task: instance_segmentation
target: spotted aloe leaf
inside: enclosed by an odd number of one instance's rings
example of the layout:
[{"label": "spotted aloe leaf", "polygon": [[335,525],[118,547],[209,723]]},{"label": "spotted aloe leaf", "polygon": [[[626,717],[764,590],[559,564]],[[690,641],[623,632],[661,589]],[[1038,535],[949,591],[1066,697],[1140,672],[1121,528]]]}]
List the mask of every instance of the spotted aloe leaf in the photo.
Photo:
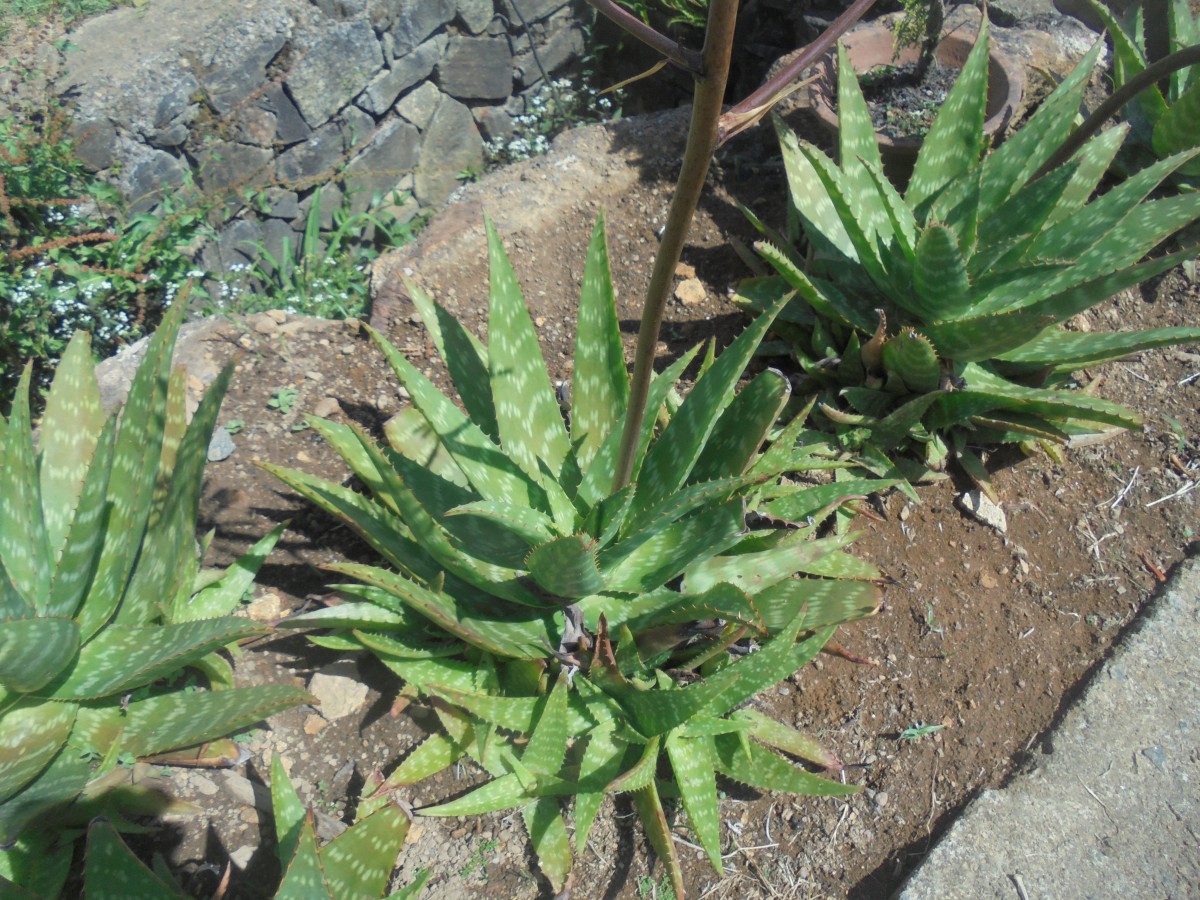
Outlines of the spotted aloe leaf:
[{"label": "spotted aloe leaf", "polygon": [[762,338],[786,300],[781,299],[751,324],[720,356],[715,363],[698,381],[647,456],[639,474],[635,505],[639,509],[647,509],[684,485],[705,447],[722,412],[732,399],[736,384]]},{"label": "spotted aloe leaf", "polygon": [[51,688],[46,695],[56,700],[90,699],[129,691],[176,671],[210,652],[240,639],[265,633],[265,629],[248,620],[231,617],[170,625],[141,627],[113,626],[106,629],[84,646],[69,676]]},{"label": "spotted aloe leaf", "polygon": [[735,710],[730,716],[730,719],[744,726],[746,733],[759,742],[784,751],[826,769],[839,771],[843,768],[838,758],[808,736],[761,713],[751,707]]},{"label": "spotted aloe leaf", "polygon": [[571,535],[553,539],[534,548],[526,558],[526,565],[532,577],[542,589],[559,598],[578,599],[604,590],[605,580],[598,566],[595,541],[584,535]]},{"label": "spotted aloe leaf", "polygon": [[715,737],[717,770],[727,777],[745,784],[765,790],[781,791],[814,796],[842,796],[859,792],[859,787],[825,779],[796,766],[752,741],[746,743],[731,734]]},{"label": "spotted aloe leaf", "polygon": [[439,354],[446,363],[453,381],[459,389],[465,410],[482,431],[494,440],[499,440],[495,409],[489,386],[489,365],[487,349],[480,340],[431,297],[411,281],[405,280],[405,286]]},{"label": "spotted aloe leaf", "polygon": [[44,612],[49,596],[51,572],[51,554],[42,506],[42,499],[32,438],[29,407],[30,367],[26,367],[17,389],[6,437],[5,464],[0,471],[0,547],[0,556],[8,581],[29,608],[37,612]]},{"label": "spotted aloe leaf", "polygon": [[31,781],[55,756],[65,744],[75,720],[76,705],[68,703],[58,704],[46,704],[15,710],[5,714],[3,722],[5,727],[0,734],[0,804]]},{"label": "spotted aloe leaf", "polygon": [[103,900],[136,897],[146,900],[178,900],[187,896],[177,886],[164,880],[141,863],[120,837],[113,825],[98,818],[88,827],[87,850],[84,889],[88,897]]},{"label": "spotted aloe leaf", "polygon": [[539,459],[547,464],[556,479],[568,477],[565,467],[570,453],[570,444],[559,406],[550,382],[534,328],[510,262],[492,222],[485,222],[488,237],[491,292],[489,328],[489,356],[491,383],[501,441],[507,453],[532,478],[540,480]]},{"label": "spotted aloe leaf", "polygon": [[716,755],[712,736],[684,737],[673,731],[666,738],[666,748],[676,783],[679,788],[684,807],[696,835],[718,874],[724,874],[720,851],[720,829],[716,780]]},{"label": "spotted aloe leaf", "polygon": [[[976,166],[984,149],[983,129],[989,64],[988,53],[989,24],[986,16],[981,23],[978,37],[962,69],[928,133],[915,165],[905,196],[906,204],[918,208],[941,193],[957,178],[966,174]],[[853,67],[840,68],[840,72],[853,73]]]},{"label": "spotted aloe leaf", "polygon": [[581,289],[571,399],[571,437],[577,448],[580,465],[586,469],[602,445],[605,437],[617,429],[628,403],[629,379],[626,371],[609,265],[604,217],[602,213],[597,220],[587,252]]}]

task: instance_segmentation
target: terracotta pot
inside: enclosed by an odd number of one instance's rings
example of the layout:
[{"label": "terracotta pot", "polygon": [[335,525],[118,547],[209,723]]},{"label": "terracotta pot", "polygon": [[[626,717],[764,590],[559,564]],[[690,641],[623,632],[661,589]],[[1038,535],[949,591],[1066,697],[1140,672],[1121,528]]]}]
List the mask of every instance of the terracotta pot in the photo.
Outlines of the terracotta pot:
[{"label": "terracotta pot", "polygon": [[[1024,82],[1024,72],[993,46],[989,53],[989,77],[985,132],[990,138],[1007,127],[1021,99]],[[876,21],[857,28],[842,39],[848,54],[859,76],[878,66],[901,65],[917,62],[917,47],[905,47],[898,56],[894,56],[894,36],[888,24]],[[837,85],[836,50],[832,50],[815,67],[815,78],[811,90],[813,108],[823,124],[836,134],[839,122],[835,108]],[[936,58],[945,66],[961,69],[972,49],[977,32],[964,33],[961,27],[944,36],[935,51]],[[877,133],[877,139],[886,163],[890,161],[911,167],[923,142],[921,137],[895,138]]]}]

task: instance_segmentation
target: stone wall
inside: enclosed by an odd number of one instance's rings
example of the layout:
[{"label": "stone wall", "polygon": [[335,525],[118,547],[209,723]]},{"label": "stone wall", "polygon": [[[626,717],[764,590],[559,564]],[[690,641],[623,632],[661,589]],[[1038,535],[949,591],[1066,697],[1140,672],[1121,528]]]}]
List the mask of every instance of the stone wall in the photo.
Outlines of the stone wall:
[{"label": "stone wall", "polygon": [[[72,111],[79,156],[118,187],[136,212],[152,209],[190,176],[206,195],[226,202],[219,241],[205,251],[204,263],[216,272],[250,259],[260,244],[278,258],[287,238],[296,247],[319,186],[322,217],[326,226],[348,192],[353,210],[365,209],[373,194],[401,190],[411,197],[397,212],[402,219],[441,205],[456,186],[459,173],[482,165],[484,140],[506,139],[543,77],[569,69],[583,49],[582,5],[575,0],[155,0],[140,8],[123,8],[87,21],[68,37],[55,89]],[[256,210],[243,206],[247,188],[259,192]]]}]

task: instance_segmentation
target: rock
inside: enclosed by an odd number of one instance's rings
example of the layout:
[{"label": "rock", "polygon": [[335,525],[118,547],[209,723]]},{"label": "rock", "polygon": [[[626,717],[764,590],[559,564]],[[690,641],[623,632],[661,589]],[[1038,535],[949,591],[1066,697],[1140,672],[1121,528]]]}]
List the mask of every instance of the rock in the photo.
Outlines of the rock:
[{"label": "rock", "polygon": [[212,796],[216,794],[219,789],[216,783],[201,772],[196,771],[188,774],[188,783],[200,794],[206,796]]},{"label": "rock", "polygon": [[550,30],[550,37],[538,44],[536,57],[527,44],[516,56],[513,63],[518,85],[523,89],[534,85],[543,80],[543,72],[554,72],[581,56],[585,47],[584,32],[576,21],[567,22],[570,12],[566,10],[561,25]]},{"label": "rock", "polygon": [[428,206],[440,205],[458,185],[457,174],[467,169],[480,167],[483,163],[482,140],[468,107],[449,97],[444,97],[435,112],[424,135],[420,162],[415,174],[415,195],[422,204]]},{"label": "rock", "polygon": [[218,774],[225,792],[232,800],[244,806],[267,810],[271,809],[270,790],[263,785],[255,783],[240,773],[230,770],[223,770]]},{"label": "rock", "polygon": [[956,500],[956,504],[966,513],[981,523],[993,528],[1002,535],[1006,534],[1007,528],[1006,516],[1000,507],[979,491],[971,491],[960,495]]},{"label": "rock", "polygon": [[504,38],[476,37],[457,37],[449,42],[445,57],[437,66],[439,83],[443,92],[462,100],[505,100],[513,91],[513,60],[508,41]]},{"label": "rock", "polygon": [[106,118],[96,118],[72,122],[71,133],[75,156],[91,170],[97,171],[107,168],[113,164],[117,136],[115,126]]},{"label": "rock", "polygon": [[435,85],[429,82],[425,82],[400,100],[396,106],[398,113],[422,131],[427,128],[444,96]]},{"label": "rock", "polygon": [[329,724],[326,720],[320,716],[315,714],[311,714],[305,718],[303,727],[304,733],[311,736],[320,733]]},{"label": "rock", "polygon": [[365,21],[338,22],[324,29],[313,45],[302,55],[288,76],[286,83],[288,91],[304,119],[310,127],[316,128],[324,124],[359,92],[360,86],[368,83],[383,66],[382,50],[371,26]]},{"label": "rock", "polygon": [[395,52],[397,57],[406,54],[419,45],[429,36],[452,21],[456,13],[456,0],[399,0],[399,8],[396,21],[390,32],[395,42]]},{"label": "rock", "polygon": [[255,846],[247,844],[240,847],[234,850],[229,853],[229,860],[239,869],[244,871],[248,866],[256,850]]},{"label": "rock", "polygon": [[276,172],[281,181],[290,188],[289,182],[302,182],[320,175],[331,168],[343,153],[343,139],[341,130],[336,124],[327,124],[310,135],[305,141],[290,148],[280,155],[276,161]]},{"label": "rock", "polygon": [[214,196],[232,187],[225,202],[236,202],[237,208],[241,208],[240,195],[245,187],[270,181],[273,153],[268,149],[233,142],[213,141],[197,156],[200,186],[209,196]]},{"label": "rock", "polygon": [[369,688],[358,679],[356,664],[349,662],[341,662],[326,667],[313,675],[309,684],[309,691],[319,700],[321,713],[326,720],[333,721],[352,714],[365,705]]},{"label": "rock", "polygon": [[548,17],[552,13],[566,5],[569,0],[520,0],[519,9],[514,6],[514,0],[503,0],[503,7],[505,14],[512,21],[519,21],[523,19],[527,22],[531,22]]},{"label": "rock", "polygon": [[698,278],[686,278],[675,288],[675,296],[685,306],[697,305],[703,302],[707,296],[703,283]]},{"label": "rock", "polygon": [[327,419],[342,413],[342,409],[339,403],[335,398],[329,397],[324,397],[313,406],[312,414],[319,418]]},{"label": "rock", "polygon": [[292,101],[279,85],[271,85],[265,91],[261,102],[262,108],[275,116],[275,138],[280,144],[289,145],[307,139],[312,131]]},{"label": "rock", "polygon": [[212,462],[220,462],[230,457],[235,452],[236,448],[231,436],[223,425],[214,429],[207,452],[207,461]]},{"label": "rock", "polygon": [[281,595],[273,591],[267,591],[251,602],[246,608],[247,616],[255,621],[264,622],[271,622],[277,620],[282,614],[283,608]]},{"label": "rock", "polygon": [[478,34],[486,30],[495,17],[495,10],[493,0],[458,0],[457,9],[458,17],[472,34]]},{"label": "rock", "polygon": [[417,163],[420,136],[416,127],[408,122],[398,119],[394,119],[381,127],[368,148],[347,165],[345,183],[351,194],[351,211],[357,213],[366,211],[375,193],[386,195],[396,186],[400,173],[412,169]]},{"label": "rock", "polygon": [[170,190],[183,184],[188,172],[186,165],[171,154],[141,145],[133,146],[131,140],[119,140],[120,155],[126,162],[117,180],[118,189],[131,200],[130,213],[135,214],[148,211],[158,204]]},{"label": "rock", "polygon": [[382,115],[390,109],[400,94],[427,78],[432,72],[446,45],[445,35],[438,35],[392,62],[390,68],[373,79],[359,101],[361,107],[378,116]]}]

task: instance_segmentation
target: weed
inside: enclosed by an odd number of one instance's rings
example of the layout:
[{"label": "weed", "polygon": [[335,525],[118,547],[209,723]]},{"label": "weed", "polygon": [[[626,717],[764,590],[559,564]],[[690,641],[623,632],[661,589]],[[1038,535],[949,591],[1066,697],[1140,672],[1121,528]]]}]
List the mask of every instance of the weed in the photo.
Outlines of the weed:
[{"label": "weed", "polygon": [[477,871],[484,882],[488,881],[487,866],[487,856],[498,848],[499,844],[498,840],[493,839],[485,841],[473,851],[472,855],[459,871],[460,877],[467,879]]},{"label": "weed", "polygon": [[663,876],[657,883],[652,876],[644,875],[639,877],[637,884],[637,895],[642,900],[676,900],[676,895],[668,876]]},{"label": "weed", "polygon": [[[363,315],[369,304],[369,266],[382,252],[402,246],[414,239],[426,222],[422,216],[403,223],[384,206],[383,198],[377,197],[365,212],[353,212],[351,193],[345,196],[340,207],[334,211],[332,229],[321,229],[321,188],[314,192],[302,239],[297,247],[286,238],[277,254],[260,244],[252,250],[257,264],[234,264],[220,283],[216,299],[205,306],[205,313],[242,314],[280,308],[292,314],[341,319]],[[392,207],[400,207],[409,197],[395,192],[388,198]],[[253,208],[257,202],[252,194],[248,202]]]},{"label": "weed", "polygon": [[899,739],[906,742],[913,743],[925,737],[942,730],[945,726],[941,724],[928,724],[918,721],[913,725],[903,730],[899,735]]},{"label": "weed", "polygon": [[281,387],[274,390],[267,402],[267,406],[273,409],[277,409],[281,414],[286,415],[290,413],[292,409],[298,394],[297,388],[285,388]]},{"label": "weed", "polygon": [[526,112],[514,118],[514,135],[507,140],[501,139],[486,143],[484,149],[488,163],[493,166],[526,159],[546,153],[549,149],[551,139],[567,129],[580,125],[620,117],[620,91],[613,91],[614,98],[603,94],[589,83],[589,77],[585,72],[577,86],[571,79],[562,78],[549,82],[543,82],[527,101]]},{"label": "weed", "polygon": [[224,427],[227,433],[232,436],[241,432],[245,427],[245,421],[242,419],[234,419],[225,423]]}]

